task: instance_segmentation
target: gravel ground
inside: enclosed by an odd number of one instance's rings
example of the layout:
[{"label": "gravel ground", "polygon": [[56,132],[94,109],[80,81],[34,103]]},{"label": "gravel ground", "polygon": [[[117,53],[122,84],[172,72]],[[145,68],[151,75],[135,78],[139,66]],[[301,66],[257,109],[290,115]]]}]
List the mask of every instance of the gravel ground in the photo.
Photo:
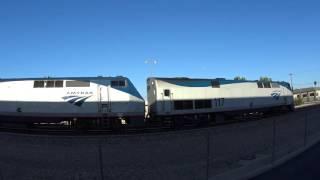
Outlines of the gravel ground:
[{"label": "gravel ground", "polygon": [[[304,109],[277,117],[264,119],[259,121],[195,130],[141,135],[73,137],[24,135],[8,133],[0,133],[0,180],[90,180],[137,179],[142,180],[183,179],[198,180],[207,179],[207,173],[210,177],[241,166],[241,160],[255,159],[259,155],[271,155],[273,151],[273,146],[275,142],[275,158],[280,158],[302,146],[313,138],[320,136],[320,107]],[[274,128],[276,136],[273,140]]]}]

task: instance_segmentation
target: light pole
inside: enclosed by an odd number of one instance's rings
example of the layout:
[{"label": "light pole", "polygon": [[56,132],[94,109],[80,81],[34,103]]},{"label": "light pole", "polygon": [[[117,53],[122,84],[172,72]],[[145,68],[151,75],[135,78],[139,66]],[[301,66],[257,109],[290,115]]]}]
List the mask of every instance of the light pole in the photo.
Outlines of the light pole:
[{"label": "light pole", "polygon": [[315,81],[314,82],[314,100],[317,100],[317,83],[319,82]]},{"label": "light pole", "polygon": [[294,90],[293,85],[293,73],[290,73],[289,76],[290,76],[291,86],[292,92]]},{"label": "light pole", "polygon": [[153,66],[154,66],[159,62],[156,60],[147,60],[146,59],[145,64],[149,65],[150,63],[150,76],[153,76],[153,68],[152,70]]}]

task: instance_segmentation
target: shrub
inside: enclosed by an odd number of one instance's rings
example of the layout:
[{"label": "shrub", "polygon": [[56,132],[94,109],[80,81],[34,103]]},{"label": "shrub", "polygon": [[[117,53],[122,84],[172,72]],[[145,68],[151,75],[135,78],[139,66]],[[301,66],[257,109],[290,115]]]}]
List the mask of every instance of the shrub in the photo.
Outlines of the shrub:
[{"label": "shrub", "polygon": [[296,106],[304,104],[303,99],[302,98],[298,98],[294,100],[294,102]]}]

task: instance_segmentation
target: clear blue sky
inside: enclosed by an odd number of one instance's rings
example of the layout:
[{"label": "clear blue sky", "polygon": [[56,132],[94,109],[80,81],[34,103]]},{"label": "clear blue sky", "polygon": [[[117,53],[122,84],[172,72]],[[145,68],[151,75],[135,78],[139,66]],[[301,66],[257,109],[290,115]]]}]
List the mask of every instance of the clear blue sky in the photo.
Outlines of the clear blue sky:
[{"label": "clear blue sky", "polygon": [[[98,75],[111,76],[121,75],[129,77],[145,96],[145,79],[152,74],[156,76],[181,77],[203,77],[210,78],[221,77],[232,78],[238,75],[244,76],[250,79],[257,79],[261,76],[269,76],[275,80],[283,80],[288,81],[290,72],[294,73],[294,83],[298,86],[310,86],[314,80],[320,81],[320,0],[161,0],[19,0],[1,0],[0,5],[0,78],[13,77],[74,76],[94,76]],[[145,64],[145,60],[157,59],[158,65]]]}]

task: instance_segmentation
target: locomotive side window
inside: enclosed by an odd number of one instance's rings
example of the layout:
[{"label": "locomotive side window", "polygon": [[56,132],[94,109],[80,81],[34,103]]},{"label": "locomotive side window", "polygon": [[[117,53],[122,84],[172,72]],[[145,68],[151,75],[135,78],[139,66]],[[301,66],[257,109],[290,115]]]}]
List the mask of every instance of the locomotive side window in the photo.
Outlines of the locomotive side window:
[{"label": "locomotive side window", "polygon": [[168,96],[166,97],[170,96],[170,90],[166,89],[164,91],[164,96]]},{"label": "locomotive side window", "polygon": [[126,86],[126,82],[123,80],[113,80],[115,81],[111,81],[111,87],[125,87]]},{"label": "locomotive side window", "polygon": [[212,88],[220,88],[220,82],[217,80],[212,80],[211,82]]},{"label": "locomotive side window", "polygon": [[66,81],[66,87],[90,87],[90,82],[88,81]]},{"label": "locomotive side window", "polygon": [[271,88],[271,83],[269,82],[265,82],[263,83],[264,87],[265,88]]},{"label": "locomotive side window", "polygon": [[186,110],[193,109],[193,101],[189,100],[184,100],[186,101],[174,101],[174,109],[177,110]]},{"label": "locomotive side window", "polygon": [[57,81],[51,80],[49,81],[34,81],[34,88],[45,88],[43,87],[49,88],[53,88],[58,87],[56,88],[63,87],[63,81],[61,80]]},{"label": "locomotive side window", "polygon": [[261,82],[257,82],[258,88],[263,88],[263,83]]},{"label": "locomotive side window", "polygon": [[63,87],[63,81],[55,81],[55,87],[59,88],[62,87]]},{"label": "locomotive side window", "polygon": [[119,80],[119,85],[120,87],[124,87],[125,85],[125,81],[121,80],[120,82]]},{"label": "locomotive side window", "polygon": [[198,109],[208,109],[212,107],[211,102],[211,100],[195,100],[195,108]]},{"label": "locomotive side window", "polygon": [[44,81],[34,81],[34,88],[44,88]]},{"label": "locomotive side window", "polygon": [[46,88],[53,88],[54,86],[54,81],[47,81],[46,84]]},{"label": "locomotive side window", "polygon": [[111,81],[111,87],[118,87],[119,85],[119,81]]}]

